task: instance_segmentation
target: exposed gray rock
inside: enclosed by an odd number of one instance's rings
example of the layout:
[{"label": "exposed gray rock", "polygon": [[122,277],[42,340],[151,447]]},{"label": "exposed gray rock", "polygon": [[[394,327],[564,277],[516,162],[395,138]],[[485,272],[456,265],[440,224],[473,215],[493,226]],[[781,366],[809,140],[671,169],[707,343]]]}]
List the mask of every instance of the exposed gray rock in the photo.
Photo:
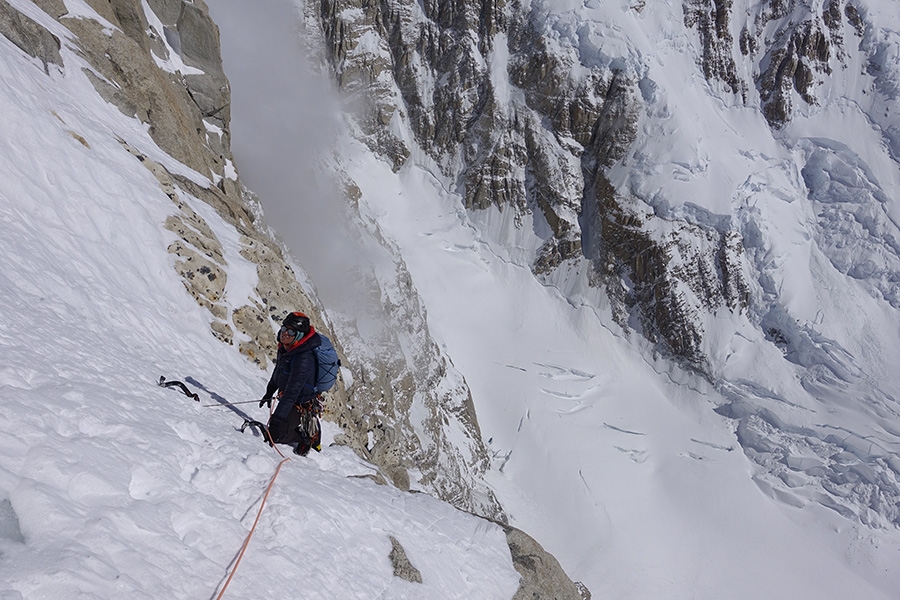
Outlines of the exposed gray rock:
[{"label": "exposed gray rock", "polygon": [[[862,36],[860,16],[849,2],[842,11],[843,0],[829,0],[821,10],[812,5],[794,0],[784,0],[778,2],[762,3],[754,8],[756,17],[741,30],[738,47],[743,56],[752,58],[758,69],[754,76],[764,115],[772,128],[780,129],[792,118],[796,98],[815,106],[817,89],[838,64],[843,65],[844,57],[843,14]],[[714,19],[702,9],[711,5],[710,0],[691,0],[685,3],[685,23],[689,26],[689,6],[691,16],[690,25],[698,28],[704,48],[704,73],[708,79],[720,79],[730,82],[739,80],[734,74],[733,41],[727,29],[732,10],[731,0],[715,0]],[[745,90],[746,84],[740,80],[741,89]],[[719,57],[707,62],[707,56]]]},{"label": "exposed gray rock", "polygon": [[[230,117],[228,106],[228,84],[218,60],[218,31],[208,17],[197,16],[203,5],[199,3],[155,2],[167,21],[178,15],[172,29],[185,52],[185,61],[205,70],[203,74],[170,73],[158,68],[155,57],[168,59],[165,34],[150,27],[143,4],[138,0],[95,1],[91,4],[101,16],[117,28],[110,30],[93,19],[59,17],[60,22],[74,33],[79,50],[94,69],[88,75],[101,97],[115,105],[126,115],[136,117],[149,125],[149,132],[158,145],[178,160],[203,174],[217,179],[219,187],[236,205],[241,203],[239,184],[225,176],[226,159],[230,159],[229,133],[225,124]],[[222,132],[221,136],[208,136],[203,121],[205,117]],[[48,3],[44,8],[51,14],[61,12]],[[188,34],[180,35],[176,27],[183,27]]]},{"label": "exposed gray rock", "polygon": [[601,167],[610,167],[623,158],[637,135],[637,114],[639,105],[634,91],[635,85],[624,72],[614,71],[604,91],[604,101],[594,123],[590,139],[586,146],[582,159],[587,170],[591,171]]},{"label": "exposed gray rock", "polygon": [[176,25],[182,57],[186,64],[202,69],[203,74],[185,74],[184,79],[191,96],[205,118],[215,116],[223,122],[230,121],[229,105],[230,101],[230,89],[221,65],[219,36],[218,29],[209,16],[207,6],[200,0],[195,3],[184,3]]},{"label": "exposed gray rock", "polygon": [[125,115],[129,117],[136,116],[138,108],[132,101],[129,95],[119,87],[113,85],[105,79],[96,75],[94,71],[85,68],[83,71],[90,81],[100,96],[107,102],[115,106]]},{"label": "exposed gray rock", "polygon": [[148,4],[163,24],[165,26],[175,28],[180,18],[185,4],[183,0],[148,0]]},{"label": "exposed gray rock", "polygon": [[[102,77],[119,89],[127,100],[128,105],[134,107],[137,118],[150,125],[149,133],[162,148],[178,160],[204,174],[216,172],[214,167],[222,158],[212,157],[196,134],[202,128],[200,112],[190,99],[185,88],[170,75],[159,70],[148,53],[143,51],[137,43],[118,30],[109,33],[95,20],[63,18],[64,24],[76,34],[80,47],[86,58]],[[108,95],[108,91],[98,90],[103,95]],[[120,111],[126,105],[119,102]]]},{"label": "exposed gray rock", "polygon": [[585,235],[585,254],[594,263],[598,279],[607,283],[607,289],[613,304],[614,316],[624,328],[633,316],[640,320],[643,334],[654,343],[659,352],[678,361],[686,368],[708,374],[708,362],[702,347],[704,333],[699,317],[702,313],[724,307],[737,312],[746,308],[749,302],[749,285],[742,272],[743,242],[739,232],[728,218],[701,213],[691,222],[668,220],[649,212],[638,200],[620,195],[600,171],[595,171],[592,191],[585,196],[583,223]]},{"label": "exposed gray rock", "polygon": [[794,27],[789,30],[780,32],[784,41],[770,50],[767,57],[768,68],[762,73],[758,81],[764,114],[771,125],[777,128],[782,127],[790,118],[792,110],[792,91],[808,104],[817,104],[814,87],[818,84],[817,74],[826,75],[831,73],[829,62],[831,55],[830,37],[815,24],[808,22],[799,27]]},{"label": "exposed gray rock", "polygon": [[410,562],[403,547],[395,537],[389,536],[392,547],[389,557],[393,567],[393,572],[395,576],[410,582],[417,583],[422,583],[422,577],[420,571],[413,566]]},{"label": "exposed gray rock", "polygon": [[56,19],[68,13],[68,10],[63,0],[31,0],[39,7],[52,17]]},{"label": "exposed gray rock", "polygon": [[[405,141],[398,138],[388,127],[395,114],[401,110],[393,89],[391,50],[383,35],[375,37],[380,46],[377,52],[371,52],[368,43],[360,43],[373,30],[385,33],[384,27],[392,25],[382,20],[381,5],[377,3],[360,3],[355,0],[325,0],[320,3],[308,3],[307,9],[321,15],[321,24],[328,43],[328,51],[332,64],[336,65],[336,74],[339,85],[354,100],[350,106],[360,116],[359,122],[361,138],[373,151],[391,160],[394,170],[399,169],[411,153]],[[399,20],[406,11],[402,4],[396,6],[391,18]]]},{"label": "exposed gray rock", "polygon": [[577,584],[572,582],[554,557],[543,549],[541,545],[525,533],[507,524],[504,528],[511,553],[514,567],[522,577],[519,588],[512,600],[590,600],[591,594],[583,584]]},{"label": "exposed gray rock", "polygon": [[18,516],[12,504],[8,498],[2,498],[0,501],[0,539],[20,543],[24,543],[25,539],[21,531]]},{"label": "exposed gray rock", "polygon": [[150,49],[150,39],[146,33],[149,28],[146,16],[143,11],[140,0],[119,0],[116,2],[110,2],[109,7],[115,19],[113,22],[118,24],[124,33],[140,47],[145,53]]},{"label": "exposed gray rock", "polygon": [[58,38],[43,27],[14,8],[5,0],[0,0],[0,32],[8,39],[23,51],[31,56],[40,60],[43,64],[45,72],[49,73],[49,63],[62,67],[63,63],[60,53],[60,42]]}]

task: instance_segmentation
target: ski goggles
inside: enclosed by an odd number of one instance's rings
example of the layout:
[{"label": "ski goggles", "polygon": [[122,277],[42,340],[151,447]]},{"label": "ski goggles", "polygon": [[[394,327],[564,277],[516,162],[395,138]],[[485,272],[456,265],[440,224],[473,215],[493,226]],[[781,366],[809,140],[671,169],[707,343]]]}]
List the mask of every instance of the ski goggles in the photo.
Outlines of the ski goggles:
[{"label": "ski goggles", "polygon": [[281,327],[278,333],[279,337],[285,334],[287,334],[292,337],[297,337],[298,333],[297,331],[289,328],[283,327]]}]

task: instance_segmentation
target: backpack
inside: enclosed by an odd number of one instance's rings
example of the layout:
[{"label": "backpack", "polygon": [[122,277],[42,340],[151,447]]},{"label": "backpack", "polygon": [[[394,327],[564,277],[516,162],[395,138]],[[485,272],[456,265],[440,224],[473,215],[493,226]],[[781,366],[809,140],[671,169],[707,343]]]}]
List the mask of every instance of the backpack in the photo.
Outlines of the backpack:
[{"label": "backpack", "polygon": [[333,345],[329,338],[320,332],[318,334],[321,339],[321,345],[314,349],[313,352],[316,362],[316,380],[315,389],[317,393],[328,391],[333,387],[336,381],[341,362]]}]

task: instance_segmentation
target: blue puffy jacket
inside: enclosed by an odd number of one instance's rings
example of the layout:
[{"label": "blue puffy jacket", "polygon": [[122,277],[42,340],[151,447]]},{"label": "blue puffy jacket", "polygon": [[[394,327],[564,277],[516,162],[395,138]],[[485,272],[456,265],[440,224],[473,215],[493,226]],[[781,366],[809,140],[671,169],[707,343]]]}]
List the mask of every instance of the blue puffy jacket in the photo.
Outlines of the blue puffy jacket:
[{"label": "blue puffy jacket", "polygon": [[312,350],[321,345],[321,339],[314,329],[310,327],[310,332],[296,344],[286,350],[279,344],[275,367],[268,385],[266,395],[271,397],[276,390],[280,392],[279,401],[273,415],[285,420],[294,405],[307,405],[316,395],[315,387],[317,374],[317,368],[315,356]]}]

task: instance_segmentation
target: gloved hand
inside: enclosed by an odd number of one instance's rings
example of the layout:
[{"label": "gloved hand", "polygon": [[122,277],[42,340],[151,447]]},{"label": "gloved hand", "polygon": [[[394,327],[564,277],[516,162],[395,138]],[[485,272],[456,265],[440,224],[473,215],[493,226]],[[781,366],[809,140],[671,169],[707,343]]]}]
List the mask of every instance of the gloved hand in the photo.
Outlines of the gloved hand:
[{"label": "gloved hand", "polygon": [[266,390],[262,398],[259,403],[260,409],[264,404],[268,404],[269,408],[271,408],[272,400],[277,390],[277,383],[270,381],[267,386]]}]

